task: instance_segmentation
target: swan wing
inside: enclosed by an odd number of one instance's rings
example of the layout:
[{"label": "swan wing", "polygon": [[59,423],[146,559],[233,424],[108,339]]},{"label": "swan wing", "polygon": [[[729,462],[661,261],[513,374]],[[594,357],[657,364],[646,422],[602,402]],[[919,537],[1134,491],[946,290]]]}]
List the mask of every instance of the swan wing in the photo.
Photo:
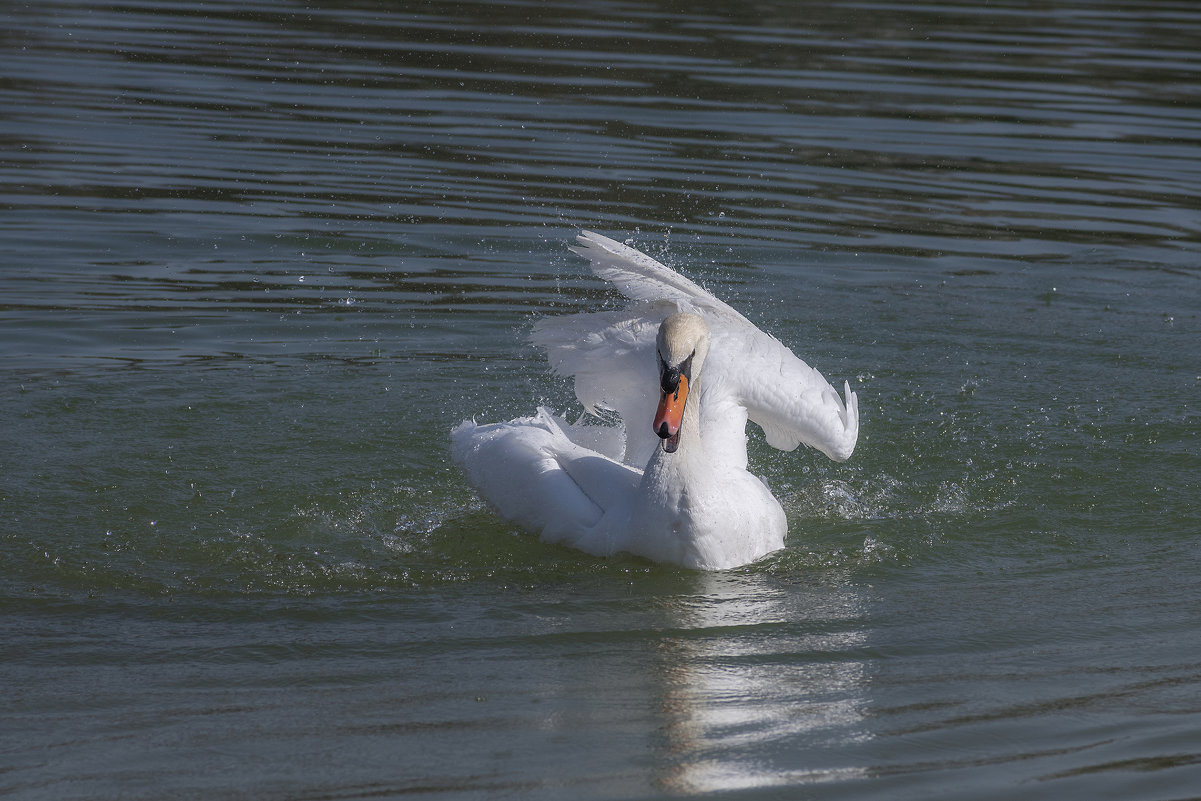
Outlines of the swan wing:
[{"label": "swan wing", "polygon": [[657,400],[658,376],[654,359],[655,341],[659,322],[676,310],[676,303],[664,301],[657,303],[638,303],[625,310],[544,318],[535,325],[530,341],[546,350],[552,368],[558,375],[573,378],[576,397],[587,412],[602,419],[618,417],[622,439],[620,453],[605,452],[629,465],[640,467],[645,464],[657,442],[651,426]]},{"label": "swan wing", "polygon": [[532,340],[546,349],[557,374],[574,377],[577,397],[592,414],[615,411],[626,425],[625,462],[642,465],[657,441],[640,421],[650,419],[655,401],[654,346],[658,325],[667,315],[684,310],[703,315],[711,327],[714,342],[703,381],[705,438],[733,461],[745,465],[745,423],[748,418],[763,428],[770,446],[789,451],[804,443],[841,462],[851,455],[858,436],[857,396],[844,384],[844,399],[823,377],[788,348],[700,286],[639,251],[598,234],[584,230],[571,250],[589,259],[591,270],[635,302],[625,310],[544,319],[536,326]]},{"label": "swan wing", "polygon": [[741,314],[694,282],[643,253],[607,237],[588,231],[583,231],[577,237],[577,244],[569,247],[572,251],[588,259],[593,273],[610,283],[624,296],[635,301],[673,301],[680,307],[671,311],[684,311],[705,312],[706,318],[723,317],[751,325]]},{"label": "swan wing", "polygon": [[858,438],[858,416],[857,397],[845,382],[843,398],[817,369],[810,366],[779,341],[752,326],[746,329],[725,329],[716,331],[704,380],[715,379],[728,387],[727,391],[746,411],[746,416],[764,430],[768,444],[780,450],[791,451],[801,444],[817,449],[833,460],[844,461],[852,454]]},{"label": "swan wing", "polygon": [[658,384],[653,352],[659,322],[675,311],[675,303],[663,302],[655,304],[639,304],[621,311],[578,314],[543,318],[536,323],[530,336],[530,342],[545,349],[551,367],[557,375],[574,378],[577,398],[589,413],[603,418],[605,411],[622,412],[623,401]]}]

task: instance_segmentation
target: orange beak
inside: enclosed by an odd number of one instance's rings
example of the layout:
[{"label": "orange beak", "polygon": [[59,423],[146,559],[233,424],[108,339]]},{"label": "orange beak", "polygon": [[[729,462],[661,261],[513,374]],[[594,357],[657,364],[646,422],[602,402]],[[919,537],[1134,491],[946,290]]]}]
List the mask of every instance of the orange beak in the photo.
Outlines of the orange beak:
[{"label": "orange beak", "polygon": [[689,390],[689,381],[687,375],[680,375],[679,383],[674,392],[662,391],[653,425],[656,433],[662,440],[662,446],[665,452],[670,453],[674,452],[678,446],[679,434],[683,413]]}]

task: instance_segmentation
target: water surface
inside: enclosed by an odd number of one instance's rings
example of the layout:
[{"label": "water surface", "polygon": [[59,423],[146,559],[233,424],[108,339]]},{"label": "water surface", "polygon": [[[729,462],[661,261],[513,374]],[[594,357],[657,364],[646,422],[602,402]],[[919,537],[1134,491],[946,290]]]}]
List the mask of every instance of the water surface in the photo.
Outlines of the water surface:
[{"label": "water surface", "polygon": [[[62,0],[0,10],[0,536],[0,681],[7,690],[0,734],[0,794],[22,799],[330,799],[421,797],[644,798],[701,793],[768,798],[1187,798],[1201,783],[1198,532],[1201,230],[1201,12],[1185,2],[635,4],[81,3]],[[751,458],[784,503],[791,528],[786,550],[746,569],[704,575],[627,558],[602,560],[540,543],[490,516],[448,461],[448,430],[462,418],[502,419],[573,401],[524,337],[536,318],[619,303],[564,247],[581,227],[629,241],[706,285],[861,399],[862,435],[853,459],[837,466],[815,452],[775,453],[753,432]]]}]

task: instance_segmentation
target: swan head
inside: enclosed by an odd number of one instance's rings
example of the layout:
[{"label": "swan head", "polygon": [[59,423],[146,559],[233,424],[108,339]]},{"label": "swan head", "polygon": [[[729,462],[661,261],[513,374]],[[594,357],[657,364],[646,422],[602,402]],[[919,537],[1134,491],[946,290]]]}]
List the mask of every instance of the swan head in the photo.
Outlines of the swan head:
[{"label": "swan head", "polygon": [[699,314],[677,313],[668,317],[661,323],[657,338],[657,348],[660,383],[660,399],[653,424],[654,431],[660,437],[663,450],[671,454],[677,449],[686,406],[690,392],[694,391],[699,380],[703,362],[708,352],[711,338],[709,326]]}]

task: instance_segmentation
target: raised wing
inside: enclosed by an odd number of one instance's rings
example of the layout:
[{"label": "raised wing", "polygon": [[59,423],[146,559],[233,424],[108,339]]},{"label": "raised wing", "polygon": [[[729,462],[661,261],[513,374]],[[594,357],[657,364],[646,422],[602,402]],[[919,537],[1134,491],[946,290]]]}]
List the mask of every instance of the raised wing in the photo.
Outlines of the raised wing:
[{"label": "raised wing", "polygon": [[681,310],[702,314],[711,326],[713,342],[701,384],[701,413],[705,439],[718,457],[746,464],[745,422],[748,418],[763,428],[770,446],[789,451],[804,443],[839,461],[847,459],[856,445],[858,430],[857,398],[845,383],[845,402],[819,372],[794,355],[787,347],[749,322],[745,317],[698,285],[642,253],[606,237],[585,230],[571,250],[589,259],[594,272],[634,302],[624,310],[544,319],[536,325],[531,341],[546,348],[552,368],[561,375],[574,377],[576,395],[587,410],[603,417],[607,410],[617,413],[625,425],[625,463],[641,466],[657,442],[650,426],[657,397],[654,350],[657,327],[666,316]]},{"label": "raised wing", "polygon": [[675,303],[665,301],[658,303],[636,303],[626,310],[544,318],[535,325],[530,341],[546,349],[551,367],[557,374],[574,379],[575,394],[587,412],[604,420],[611,419],[614,412],[621,422],[621,453],[616,456],[627,464],[643,468],[657,442],[651,424],[657,402],[658,377],[654,353],[658,323],[678,309]]},{"label": "raised wing", "polygon": [[610,283],[626,297],[636,301],[672,301],[685,303],[693,310],[707,309],[710,313],[733,318],[751,325],[742,315],[695,283],[639,251],[604,236],[588,231],[582,231],[575,246],[569,246],[572,251],[589,259],[593,273]]},{"label": "raised wing", "polygon": [[[780,342],[756,328],[726,333],[722,336],[720,356],[718,342],[712,346],[710,360],[716,359],[725,380],[736,387],[736,396],[746,409],[749,419],[764,430],[768,444],[780,450],[791,451],[802,443],[821,451],[833,460],[844,461],[850,456],[857,442],[858,430],[857,396],[850,390],[849,382],[844,382],[845,401],[818,370],[808,365]],[[704,381],[710,377],[707,369]]]}]

